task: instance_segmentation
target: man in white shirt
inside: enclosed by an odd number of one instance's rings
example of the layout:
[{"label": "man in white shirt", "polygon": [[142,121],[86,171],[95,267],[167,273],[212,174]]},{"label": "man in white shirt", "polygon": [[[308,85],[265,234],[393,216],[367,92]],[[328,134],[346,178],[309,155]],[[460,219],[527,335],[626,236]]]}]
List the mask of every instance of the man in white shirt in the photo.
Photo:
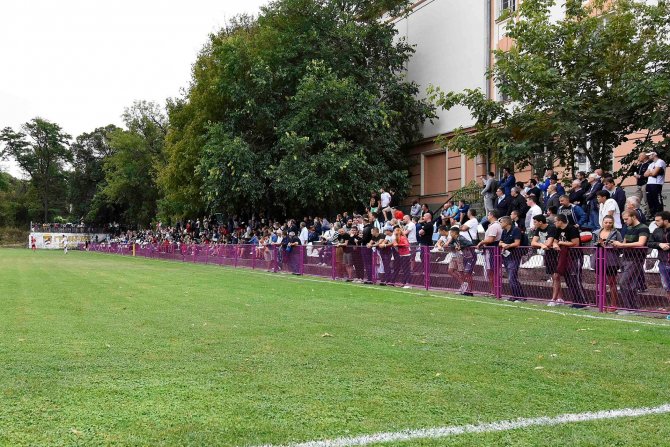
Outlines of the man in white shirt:
[{"label": "man in white shirt", "polygon": [[68,239],[67,235],[63,234],[62,239],[64,251],[64,254],[67,254],[68,250]]},{"label": "man in white shirt", "polygon": [[408,240],[410,244],[417,244],[416,227],[415,223],[412,220],[408,214],[403,217],[404,225],[404,233]]},{"label": "man in white shirt", "polygon": [[[497,210],[492,210],[487,214],[487,218],[489,225],[485,233],[485,238],[477,244],[477,249],[482,249],[482,247],[492,247],[498,245],[502,237],[503,230],[498,220],[501,216]],[[493,253],[492,248],[484,251],[485,259],[485,269],[487,270],[486,274],[491,284],[491,291],[493,291],[493,284],[494,276],[492,271],[493,269]]]},{"label": "man in white shirt", "polygon": [[646,194],[650,213],[653,217],[657,213],[663,211],[662,194],[662,189],[665,182],[665,175],[666,163],[658,157],[657,152],[651,152],[646,154],[651,158],[651,163],[643,176],[647,177]]},{"label": "man in white shirt", "polygon": [[526,231],[535,231],[535,222],[533,218],[538,215],[542,215],[542,210],[538,204],[537,206],[536,200],[537,200],[536,196],[531,194],[527,197],[526,202],[529,208],[526,214],[525,225]]},{"label": "man in white shirt", "polygon": [[602,226],[604,217],[608,215],[613,217],[615,224],[615,228],[620,230],[622,228],[621,217],[621,213],[618,205],[616,201],[612,198],[610,196],[608,192],[604,190],[602,190],[597,193],[596,197],[599,204],[599,224],[602,229]]},{"label": "man in white shirt", "polygon": [[380,204],[381,204],[380,208],[383,212],[384,218],[388,222],[389,218],[387,214],[387,210],[389,210],[389,206],[391,201],[391,197],[390,193],[384,190],[384,188],[380,188]]},{"label": "man in white shirt", "polygon": [[301,222],[300,224],[301,230],[300,229],[299,240],[300,238],[301,245],[306,245],[308,238],[309,233],[305,222]]},{"label": "man in white shirt", "polygon": [[467,213],[468,220],[460,227],[460,234],[469,240],[473,242],[473,244],[477,243],[478,237],[478,228],[479,222],[476,217],[477,213],[475,209],[470,208]]}]

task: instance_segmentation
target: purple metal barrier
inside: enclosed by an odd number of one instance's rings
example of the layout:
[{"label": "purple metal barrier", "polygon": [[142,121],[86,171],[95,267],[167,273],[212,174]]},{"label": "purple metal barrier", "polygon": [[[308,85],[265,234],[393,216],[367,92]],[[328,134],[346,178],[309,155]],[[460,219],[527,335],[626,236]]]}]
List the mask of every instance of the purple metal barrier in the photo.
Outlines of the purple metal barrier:
[{"label": "purple metal barrier", "polygon": [[605,304],[606,310],[613,311],[618,310],[642,312],[652,312],[667,313],[670,308],[670,269],[668,253],[661,250],[653,250],[646,248],[626,248],[618,249],[611,247],[603,248],[603,254],[604,271],[607,284],[607,299]]},{"label": "purple metal barrier", "polygon": [[[167,244],[159,246],[135,244],[135,256],[188,262],[207,263],[280,272],[309,275],[385,285],[406,286],[455,291],[468,295],[487,295],[514,300],[522,299],[546,301],[553,305],[572,304],[576,307],[593,306],[602,311],[622,310],[667,313],[670,308],[670,254],[645,248],[625,249],[582,247],[561,251],[555,250],[541,251],[524,247],[506,253],[495,247],[484,247],[481,251],[470,248],[457,252],[443,252],[427,247],[412,246],[409,256],[399,256],[395,248],[339,247],[330,245],[298,246],[287,249],[283,246]],[[92,244],[88,245],[90,251],[128,256],[133,255],[133,244]]]},{"label": "purple metal barrier", "polygon": [[572,304],[576,307],[599,306],[599,295],[598,278],[595,271],[597,264],[597,253],[594,247],[577,247],[569,249],[544,251],[528,247],[519,247],[515,249],[500,252],[500,262],[497,266],[500,278],[501,296],[511,300],[538,300],[547,301],[551,305]]},{"label": "purple metal barrier", "polygon": [[452,291],[457,291],[466,295],[491,295],[496,296],[497,284],[498,279],[496,273],[496,257],[497,247],[485,247],[481,250],[470,247],[460,251],[447,250],[443,251],[434,248],[427,250],[431,260],[427,267],[426,282],[428,288]]}]

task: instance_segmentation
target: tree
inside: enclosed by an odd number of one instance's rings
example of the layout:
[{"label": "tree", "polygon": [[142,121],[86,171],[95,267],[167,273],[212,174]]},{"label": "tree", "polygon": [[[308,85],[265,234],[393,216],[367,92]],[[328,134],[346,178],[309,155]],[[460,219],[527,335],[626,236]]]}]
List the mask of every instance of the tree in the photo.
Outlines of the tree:
[{"label": "tree", "polygon": [[116,220],[107,212],[111,205],[102,200],[103,194],[99,194],[96,201],[96,196],[104,187],[106,183],[104,168],[104,163],[113,153],[110,141],[111,134],[120,129],[113,125],[97,128],[91,132],[79,135],[71,146],[73,157],[72,170],[69,174],[68,187],[68,196],[72,209],[71,213],[76,220],[85,219],[88,223]]},{"label": "tree", "polygon": [[[670,58],[667,41],[669,11],[665,0],[650,6],[634,0],[595,1],[586,3],[579,0],[566,0],[564,18],[555,22],[550,21],[549,8],[554,4],[554,0],[525,0],[520,6],[517,19],[508,22],[507,34],[515,43],[509,51],[495,50],[496,63],[487,75],[493,78],[499,91],[510,102],[502,103],[487,99],[479,89],[445,93],[432,89],[437,105],[447,109],[460,105],[468,108],[476,121],[474,133],[459,129],[452,139],[440,139],[441,144],[470,156],[491,154],[497,163],[524,167],[531,163],[538,153],[549,152],[555,161],[569,168],[574,167],[577,154],[585,154],[593,168],[611,169],[613,150],[629,139],[632,133],[651,129],[649,139],[635,141],[635,148],[629,162],[639,151],[653,149],[663,152],[668,146],[667,98],[670,87],[667,65]],[[652,140],[651,135],[659,132],[663,135],[663,141]],[[659,110],[666,115],[658,120]]]},{"label": "tree", "polygon": [[147,225],[156,217],[159,194],[156,180],[158,171],[164,163],[163,152],[167,126],[167,119],[160,107],[153,102],[137,101],[122,114],[127,130],[119,129],[113,130],[108,134],[110,153],[104,160],[105,183],[93,202],[97,205],[101,202],[109,202],[115,205],[125,223]]},{"label": "tree", "polygon": [[21,126],[22,132],[16,132],[7,126],[0,134],[0,140],[5,144],[1,155],[5,158],[12,158],[30,177],[31,183],[39,195],[42,206],[43,221],[48,222],[53,211],[50,206],[55,202],[64,205],[66,194],[64,165],[72,161],[72,154],[69,148],[70,135],[64,133],[59,125],[40,118],[36,118]]},{"label": "tree", "polygon": [[211,38],[194,65],[192,83],[184,99],[172,101],[169,109],[170,123],[166,144],[167,163],[159,182],[165,194],[165,201],[161,208],[178,218],[202,210],[238,212],[246,210],[285,211],[325,211],[332,207],[357,206],[365,200],[371,190],[383,186],[395,186],[404,193],[409,186],[405,148],[420,137],[419,126],[434,113],[427,101],[416,99],[419,87],[403,78],[404,68],[414,50],[405,42],[397,39],[393,24],[378,19],[381,11],[391,9],[396,14],[406,5],[406,1],[361,0],[357,1],[279,0],[264,8],[256,21],[242,17]]}]

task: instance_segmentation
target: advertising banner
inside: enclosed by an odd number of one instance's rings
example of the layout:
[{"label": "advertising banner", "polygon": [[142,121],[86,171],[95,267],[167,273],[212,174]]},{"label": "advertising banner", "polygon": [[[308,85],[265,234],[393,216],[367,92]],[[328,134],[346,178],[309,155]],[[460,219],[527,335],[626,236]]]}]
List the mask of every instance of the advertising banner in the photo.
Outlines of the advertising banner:
[{"label": "advertising banner", "polygon": [[34,232],[29,235],[28,240],[28,248],[32,247],[33,241],[37,249],[64,249],[63,245],[64,237],[67,238],[67,242],[68,248],[76,248],[79,244],[83,244],[87,241],[92,242],[98,241],[101,242],[106,240],[109,235],[103,234],[73,233],[67,233],[47,232],[43,233]]}]

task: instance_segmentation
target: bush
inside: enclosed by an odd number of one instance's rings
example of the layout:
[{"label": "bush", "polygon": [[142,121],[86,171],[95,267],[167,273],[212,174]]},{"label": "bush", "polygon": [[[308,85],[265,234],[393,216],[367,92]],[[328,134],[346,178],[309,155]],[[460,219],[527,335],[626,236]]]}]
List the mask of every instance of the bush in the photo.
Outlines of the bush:
[{"label": "bush", "polygon": [[28,239],[30,232],[27,230],[9,227],[0,227],[0,246],[27,246]]}]

